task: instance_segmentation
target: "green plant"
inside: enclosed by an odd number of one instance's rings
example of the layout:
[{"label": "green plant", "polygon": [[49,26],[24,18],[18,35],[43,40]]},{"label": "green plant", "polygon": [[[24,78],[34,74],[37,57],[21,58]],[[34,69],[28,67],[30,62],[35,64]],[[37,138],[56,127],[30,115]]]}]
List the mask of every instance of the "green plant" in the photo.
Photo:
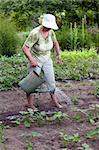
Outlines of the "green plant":
[{"label": "green plant", "polygon": [[79,98],[75,96],[74,95],[71,99],[71,101],[72,101],[74,105],[78,105],[79,103]]},{"label": "green plant", "polygon": [[38,138],[42,136],[43,135],[38,132],[34,131],[30,132],[32,133],[27,133],[27,132],[22,134],[21,136],[24,137],[25,141],[26,139],[26,143],[28,143],[27,148],[27,150],[33,150],[33,142],[32,144],[33,139],[37,138],[38,136]]},{"label": "green plant", "polygon": [[0,55],[12,56],[13,55],[17,52],[17,49],[19,45],[19,38],[16,32],[16,29],[13,23],[12,23],[8,20],[5,18],[4,19],[0,17]]},{"label": "green plant", "polygon": [[46,120],[46,116],[45,112],[39,112],[41,113],[37,112],[34,116],[34,121],[38,124],[36,125],[43,126],[44,125]]},{"label": "green plant", "polygon": [[60,123],[64,121],[65,119],[69,119],[68,115],[64,113],[63,113],[60,111],[56,112],[54,112],[54,114],[50,117],[46,117],[47,121],[51,122],[55,121],[54,122]]},{"label": "green plant", "polygon": [[[95,44],[96,50],[97,48],[97,53],[99,53],[99,39],[98,28],[95,34],[92,34],[93,40],[93,41]],[[94,30],[93,32],[95,32]]]},{"label": "green plant", "polygon": [[10,57],[2,56],[0,58],[0,90],[4,90],[11,89],[12,87],[17,85],[22,78],[26,76],[27,72],[27,70],[26,63],[27,63],[25,58],[23,54],[17,54],[15,55]]},{"label": "green plant", "polygon": [[91,131],[84,136],[89,139],[92,138],[99,138],[99,128],[97,126],[97,128]]},{"label": "green plant", "polygon": [[81,122],[81,115],[79,114],[77,114],[73,116],[72,119],[77,122]]},{"label": "green plant", "polygon": [[31,29],[33,25],[32,24],[31,20],[29,18],[31,14],[32,16],[32,12],[25,12],[27,11],[23,12],[19,12],[21,11],[15,12],[16,11],[11,11],[10,16],[11,16],[11,20],[15,22],[16,26],[19,31],[26,30],[26,28],[29,26],[27,25],[31,26]]},{"label": "green plant", "polygon": [[87,143],[83,143],[81,146],[80,148],[79,146],[79,150],[94,150],[91,148],[90,147]]},{"label": "green plant", "polygon": [[68,145],[69,144],[76,143],[81,141],[81,139],[78,133],[72,135],[68,135],[61,132],[60,135],[61,139],[63,142],[64,146]]},{"label": "green plant", "polygon": [[99,99],[99,82],[97,80],[96,84],[95,93],[96,97],[98,97]]},{"label": "green plant", "polygon": [[82,24],[81,28],[79,25],[78,27],[76,22],[75,21],[74,26],[71,22],[70,24],[70,28],[69,26],[65,24],[57,33],[56,31],[57,38],[58,40],[62,51],[66,50],[70,51],[77,50],[81,49],[82,50],[87,48],[88,49],[92,48],[95,44],[95,40],[94,42],[92,36],[90,33],[86,27],[85,29],[84,20],[83,18],[82,20]]},{"label": "green plant", "polygon": [[28,109],[28,111],[22,111],[19,113],[23,116],[20,118],[19,118],[13,122],[16,123],[18,125],[22,123],[22,125],[23,123],[25,127],[30,128],[33,122],[34,124],[34,121],[37,125],[41,126],[45,124],[46,114],[43,112],[35,112],[37,113],[33,112],[33,110],[32,109]]},{"label": "green plant", "polygon": [[[44,13],[52,13],[59,17],[62,17],[62,24],[67,21],[68,22],[77,22],[77,24],[81,24],[81,20],[86,14],[86,21],[87,25],[99,24],[98,23],[98,7],[99,3],[98,0],[92,0],[94,1],[89,0],[85,1],[85,0],[80,1],[76,0],[70,0],[72,1],[64,0],[66,1],[62,0],[60,3],[60,0],[54,0],[56,1],[50,0],[43,1],[45,0],[32,0],[34,1],[20,0],[15,1],[13,0],[1,0],[0,3],[0,12],[4,13],[7,16],[13,17],[11,18],[15,21],[16,21],[18,28],[19,26],[21,30],[26,30],[26,27],[30,25],[31,24],[31,20],[33,21],[34,17],[37,21],[37,17]],[[59,22],[58,24],[60,28],[60,26]],[[34,21],[33,24],[34,26]],[[23,25],[23,29],[22,27]]]},{"label": "green plant", "polygon": [[90,112],[88,115],[88,120],[92,125],[96,124],[99,118],[99,114],[97,114],[97,113],[93,111],[94,112]]},{"label": "green plant", "polygon": [[85,35],[85,29],[84,22],[84,18],[82,18],[82,47],[84,47]]},{"label": "green plant", "polygon": [[20,123],[25,124],[23,125],[27,128],[30,128],[33,122],[34,122],[33,117],[34,117],[34,113],[32,109],[28,109],[28,111],[20,111],[20,113],[22,116],[18,118],[14,121],[12,121],[18,125],[22,124]]},{"label": "green plant", "polygon": [[4,141],[4,126],[2,125],[0,125],[0,143],[3,143]]},{"label": "green plant", "polygon": [[21,120],[22,119],[18,118],[14,121],[11,121],[17,125],[20,125],[21,124]]},{"label": "green plant", "polygon": [[[70,79],[77,80],[93,78],[97,79],[99,75],[99,58],[94,48],[89,51],[87,50],[81,51],[74,51],[70,52],[66,51],[65,52],[61,52],[62,60],[63,61],[62,65],[57,65],[56,60],[56,59],[53,54],[52,56],[54,63],[55,74],[56,80],[61,80]],[[19,81],[27,75],[27,61],[23,53],[20,52],[20,53],[13,56],[12,57],[0,56],[0,91],[3,90],[7,90],[18,86]]]},{"label": "green plant", "polygon": [[33,150],[33,146],[32,143],[29,143],[27,149],[28,150]]},{"label": "green plant", "polygon": [[24,126],[28,128],[30,127],[33,122],[33,121],[30,117],[26,116],[28,117],[23,118]]},{"label": "green plant", "polygon": [[57,38],[59,42],[62,52],[63,51],[66,49],[70,49],[71,45],[70,46],[71,40],[71,38],[72,34],[71,32],[69,36],[69,34],[70,30],[69,32],[69,27],[66,25],[64,25],[57,33],[56,31]]},{"label": "green plant", "polygon": [[95,50],[89,50],[91,51],[84,50],[84,51],[80,52],[82,51],[65,52],[61,52],[62,60],[63,60],[63,64],[61,65],[57,65],[55,60],[54,63],[56,79],[67,79],[80,80],[86,78],[96,78],[98,77],[99,63],[98,64],[99,60],[98,55],[97,55]]},{"label": "green plant", "polygon": [[32,131],[32,137],[41,137],[43,135],[37,132]]},{"label": "green plant", "polygon": [[70,35],[71,43],[70,41],[71,45],[71,51],[73,48],[73,30],[72,23],[70,23]]},{"label": "green plant", "polygon": [[93,10],[89,9],[86,13],[87,16],[90,21],[90,24],[92,22],[93,27],[94,25],[95,13]]},{"label": "green plant", "polygon": [[78,33],[78,30],[76,22],[74,24],[74,50],[77,50],[77,46],[78,36],[77,37]]},{"label": "green plant", "polygon": [[92,105],[90,109],[87,113],[88,122],[89,122],[93,125],[97,125],[98,124],[99,116],[99,104],[94,104],[96,105]]}]

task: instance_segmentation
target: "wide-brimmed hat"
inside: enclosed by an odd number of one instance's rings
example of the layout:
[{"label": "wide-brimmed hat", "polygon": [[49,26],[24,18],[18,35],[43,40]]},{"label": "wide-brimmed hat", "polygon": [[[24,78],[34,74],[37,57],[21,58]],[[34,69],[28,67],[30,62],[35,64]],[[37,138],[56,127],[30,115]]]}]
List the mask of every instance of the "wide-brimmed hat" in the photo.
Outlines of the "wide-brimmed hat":
[{"label": "wide-brimmed hat", "polygon": [[42,25],[45,27],[50,28],[56,30],[58,29],[58,25],[57,27],[55,16],[51,14],[45,14],[42,21]]}]

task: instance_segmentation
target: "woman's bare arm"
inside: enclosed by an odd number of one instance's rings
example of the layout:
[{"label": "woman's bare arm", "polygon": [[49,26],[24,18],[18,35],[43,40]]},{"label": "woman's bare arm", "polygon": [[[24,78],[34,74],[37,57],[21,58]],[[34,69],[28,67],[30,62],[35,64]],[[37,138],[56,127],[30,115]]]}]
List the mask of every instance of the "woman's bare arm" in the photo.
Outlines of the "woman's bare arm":
[{"label": "woman's bare arm", "polygon": [[26,46],[25,45],[22,49],[25,55],[28,59],[29,60],[31,65],[34,67],[38,66],[38,65],[37,61],[33,58],[29,49],[30,48]]}]

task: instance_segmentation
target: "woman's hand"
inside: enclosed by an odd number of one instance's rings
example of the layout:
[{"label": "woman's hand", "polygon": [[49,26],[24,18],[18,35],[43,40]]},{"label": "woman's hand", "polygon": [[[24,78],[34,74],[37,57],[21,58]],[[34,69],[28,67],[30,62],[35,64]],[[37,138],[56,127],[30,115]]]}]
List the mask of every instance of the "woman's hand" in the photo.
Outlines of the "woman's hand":
[{"label": "woman's hand", "polygon": [[58,64],[62,64],[62,60],[60,55],[58,55],[57,58],[57,62]]},{"label": "woman's hand", "polygon": [[57,40],[53,43],[54,47],[56,53],[57,61],[58,64],[62,64],[62,61],[60,53],[60,49],[58,41]]},{"label": "woman's hand", "polygon": [[37,64],[36,60],[32,59],[30,62],[31,66],[33,67],[37,67],[38,66],[38,62]]}]

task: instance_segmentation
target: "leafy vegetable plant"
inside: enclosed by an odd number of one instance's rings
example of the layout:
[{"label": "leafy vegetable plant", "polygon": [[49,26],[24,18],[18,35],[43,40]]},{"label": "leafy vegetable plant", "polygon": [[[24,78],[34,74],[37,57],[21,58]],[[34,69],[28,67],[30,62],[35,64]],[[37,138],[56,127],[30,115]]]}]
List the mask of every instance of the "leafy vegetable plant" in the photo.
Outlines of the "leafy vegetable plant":
[{"label": "leafy vegetable plant", "polygon": [[53,122],[53,121],[56,122],[61,123],[62,122],[66,119],[69,119],[68,115],[65,113],[63,113],[60,111],[56,112],[50,117],[45,118],[48,120],[46,121]]},{"label": "leafy vegetable plant", "polygon": [[61,138],[64,144],[64,146],[65,146],[71,143],[76,143],[81,141],[81,139],[78,133],[71,135],[65,134],[61,132],[60,135]]}]

